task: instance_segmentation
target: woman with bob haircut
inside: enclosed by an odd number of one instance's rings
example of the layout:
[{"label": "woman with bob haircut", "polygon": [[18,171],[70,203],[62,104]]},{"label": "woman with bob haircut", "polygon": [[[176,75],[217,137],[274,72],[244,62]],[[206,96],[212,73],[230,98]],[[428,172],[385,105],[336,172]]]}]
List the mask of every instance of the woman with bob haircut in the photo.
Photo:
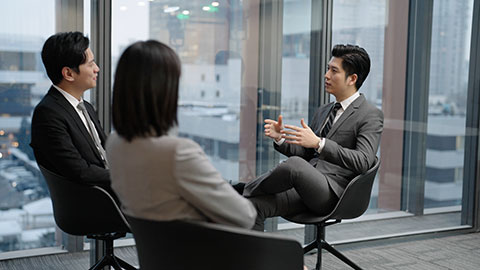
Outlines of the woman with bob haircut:
[{"label": "woman with bob haircut", "polygon": [[107,156],[109,161],[113,188],[122,203],[122,207],[126,214],[139,218],[162,221],[175,220],[199,220],[247,228],[253,227],[257,212],[251,202],[240,195],[226,182],[212,165],[199,145],[191,140],[174,135],[177,124],[177,106],[181,66],[179,58],[173,50],[164,44],[153,40],[135,42],[126,49],[119,60],[115,75],[112,106],[113,122],[116,131],[111,134],[107,142]]}]

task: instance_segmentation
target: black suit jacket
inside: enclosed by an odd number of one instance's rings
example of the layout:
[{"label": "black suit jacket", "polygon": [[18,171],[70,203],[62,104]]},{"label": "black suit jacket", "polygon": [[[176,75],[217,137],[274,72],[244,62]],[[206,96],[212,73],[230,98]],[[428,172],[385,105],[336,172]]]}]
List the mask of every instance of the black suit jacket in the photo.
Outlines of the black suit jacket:
[{"label": "black suit jacket", "polygon": [[[320,172],[325,175],[330,186],[339,198],[351,179],[360,174],[364,173],[374,165],[383,127],[383,112],[368,102],[361,93],[360,96],[352,102],[341,116],[330,129],[325,139],[325,144],[320,154],[316,154],[315,149],[286,143],[280,145],[274,144],[275,149],[287,156],[298,156],[308,161]],[[317,110],[309,127],[320,137],[320,133],[334,104],[333,102],[322,106]]]},{"label": "black suit jacket", "polygon": [[[32,119],[31,138],[31,143],[37,163],[54,172],[75,181],[87,184],[99,185],[110,190],[110,182],[109,171],[105,168],[100,155],[96,148],[93,140],[78,114],[74,108],[60,92],[52,86],[49,91],[35,108]],[[92,105],[85,101],[85,105],[98,133],[103,145],[105,144],[106,136],[102,128]]]}]

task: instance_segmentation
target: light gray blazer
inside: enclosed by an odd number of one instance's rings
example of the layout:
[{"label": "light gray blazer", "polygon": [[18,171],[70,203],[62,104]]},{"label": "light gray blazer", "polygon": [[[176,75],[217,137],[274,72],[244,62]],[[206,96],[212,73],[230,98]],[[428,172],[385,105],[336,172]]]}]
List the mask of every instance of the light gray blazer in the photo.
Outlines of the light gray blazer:
[{"label": "light gray blazer", "polygon": [[109,162],[113,189],[121,200],[123,212],[134,217],[161,221],[174,220],[199,220],[247,228],[252,228],[257,212],[251,202],[240,195],[226,182],[212,165],[198,144],[188,139],[171,136],[140,138],[135,139],[130,143],[114,132],[108,137],[106,149]]},{"label": "light gray blazer", "polygon": [[[299,156],[310,162],[318,171],[325,175],[329,184],[339,198],[351,179],[360,174],[365,172],[374,165],[383,127],[383,112],[368,102],[361,93],[360,96],[349,105],[346,110],[331,128],[326,137],[325,145],[320,154],[316,156],[314,148],[305,148],[301,146],[284,143],[280,145],[274,144],[275,149],[287,156]],[[317,110],[310,125],[311,129],[320,137],[320,133],[325,123],[330,111],[334,105],[333,102],[322,106]]]}]

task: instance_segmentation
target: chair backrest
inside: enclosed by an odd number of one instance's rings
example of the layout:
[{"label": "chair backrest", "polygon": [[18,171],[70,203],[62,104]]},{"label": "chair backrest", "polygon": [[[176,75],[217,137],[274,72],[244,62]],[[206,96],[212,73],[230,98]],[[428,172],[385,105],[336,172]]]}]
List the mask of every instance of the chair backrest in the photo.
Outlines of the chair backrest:
[{"label": "chair backrest", "polygon": [[168,270],[201,269],[214,270],[218,269],[227,270],[262,270],[270,269],[283,270],[303,270],[303,249],[297,241],[276,235],[272,235],[243,229],[234,228],[216,224],[180,221],[155,221],[136,218],[127,215],[135,240],[141,270],[170,269]]},{"label": "chair backrest", "polygon": [[377,158],[374,166],[365,173],[358,176],[351,180],[344,191],[337,204],[335,208],[329,216],[329,219],[348,219],[355,218],[361,216],[365,212],[368,207],[370,201],[372,188],[376,175],[380,165],[380,160]]},{"label": "chair backrest", "polygon": [[47,183],[53,206],[54,216],[56,223],[61,230],[69,234],[76,235],[82,235],[99,234],[117,232],[129,232],[128,224],[113,198],[108,192],[101,188],[96,186],[90,186],[77,183],[54,173],[43,167],[39,166],[42,173]]}]

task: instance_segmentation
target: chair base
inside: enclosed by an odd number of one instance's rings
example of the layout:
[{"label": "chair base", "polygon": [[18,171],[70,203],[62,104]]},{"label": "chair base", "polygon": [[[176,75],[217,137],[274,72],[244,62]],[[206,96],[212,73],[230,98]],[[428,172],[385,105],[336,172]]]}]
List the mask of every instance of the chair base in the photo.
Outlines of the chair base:
[{"label": "chair base", "polygon": [[110,266],[114,268],[112,269],[119,270],[125,269],[128,270],[136,270],[138,269],[134,267],[129,264],[123,260],[114,255],[110,254],[106,254],[108,255],[103,256],[101,260],[97,262],[94,266],[93,266],[88,270],[101,270],[106,266]]},{"label": "chair base", "polygon": [[317,226],[317,235],[316,239],[304,247],[304,254],[306,254],[317,247],[317,261],[315,269],[320,270],[321,269],[322,255],[322,250],[326,250],[339,259],[354,269],[359,270],[363,270],[359,266],[349,259],[335,248],[325,241],[325,227],[321,226]]},{"label": "chair base", "polygon": [[127,270],[138,270],[134,267],[118,257],[114,255],[113,240],[126,235],[123,233],[115,233],[110,235],[109,234],[105,235],[89,236],[91,238],[99,240],[103,240],[105,244],[105,255],[88,270],[102,270],[104,267],[109,266],[113,267],[113,269],[118,270],[126,269]]}]

